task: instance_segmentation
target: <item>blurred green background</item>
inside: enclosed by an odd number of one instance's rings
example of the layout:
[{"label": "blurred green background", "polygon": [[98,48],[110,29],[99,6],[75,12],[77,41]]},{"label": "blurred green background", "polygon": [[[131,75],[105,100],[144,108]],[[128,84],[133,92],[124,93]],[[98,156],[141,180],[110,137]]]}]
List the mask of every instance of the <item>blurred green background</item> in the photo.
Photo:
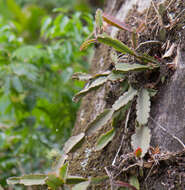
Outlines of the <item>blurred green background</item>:
[{"label": "blurred green background", "polygon": [[[87,71],[89,66],[89,60],[93,53],[92,48],[80,53],[79,48],[84,39],[93,31],[93,17],[96,7],[101,7],[104,1],[68,0],[0,0],[0,186],[8,190],[6,179],[11,176],[18,176],[24,174],[48,171],[56,157],[60,156],[60,151],[65,141],[70,137],[79,104],[73,103],[72,98],[77,91],[83,87],[82,83],[70,80],[73,73],[80,71]],[[14,187],[20,189],[23,187]]]}]

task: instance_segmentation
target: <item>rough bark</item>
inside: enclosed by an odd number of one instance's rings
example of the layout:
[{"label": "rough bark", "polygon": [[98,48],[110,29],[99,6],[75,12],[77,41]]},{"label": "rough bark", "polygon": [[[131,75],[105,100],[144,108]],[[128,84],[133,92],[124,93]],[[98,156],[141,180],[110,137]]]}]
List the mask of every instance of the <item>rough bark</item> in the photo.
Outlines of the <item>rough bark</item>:
[{"label": "rough bark", "polygon": [[[178,55],[176,56],[177,66],[176,70],[166,83],[159,85],[157,95],[152,102],[151,115],[148,126],[152,131],[151,147],[159,146],[162,151],[166,152],[168,151],[172,152],[183,151],[183,146],[179,143],[178,138],[185,144],[185,118],[184,116],[185,110],[185,48],[184,43],[185,39],[183,31],[178,49]],[[120,145],[122,137],[125,136],[120,154],[125,154],[131,152],[130,137],[134,131],[134,127],[133,127],[135,114],[133,105],[131,116],[128,125],[130,134],[124,135],[124,125],[125,117],[118,125],[116,135],[110,144],[101,151],[94,152],[94,145],[101,133],[110,129],[110,125],[108,124],[104,126],[104,128],[94,135],[87,138],[82,147],[70,156],[70,173],[74,175],[78,175],[86,177],[94,176],[94,177],[106,175],[105,168],[111,166],[113,160]],[[143,169],[144,173],[143,176],[138,174],[138,167],[129,173],[121,175],[119,179],[123,181],[127,181],[130,174],[137,172],[137,175],[140,182],[141,189],[158,190],[177,189],[181,189],[185,186],[184,165],[181,165],[185,157],[184,153],[173,157],[167,161],[160,162],[160,164],[149,169]],[[113,85],[107,84],[106,85],[97,90],[92,92],[84,97],[81,104],[81,107],[78,113],[76,124],[73,131],[73,135],[78,134],[86,129],[88,123],[94,120],[98,114],[102,112],[105,108],[110,107],[111,103],[115,101],[120,93],[119,90],[115,93]],[[113,15],[120,20],[126,20],[131,23],[131,16],[135,16],[142,20],[146,14],[146,10],[150,4],[149,0],[136,1],[136,0],[129,1],[121,0],[108,0],[104,10],[109,14]],[[110,53],[110,48],[100,44],[96,49],[92,63],[90,72],[95,73],[107,70],[111,66]],[[111,28],[109,32],[112,36],[116,36],[125,43],[129,44],[129,34],[126,32],[119,32],[116,28]],[[107,180],[103,185],[91,187],[88,189],[109,189],[109,183]],[[114,92],[112,95],[107,102],[107,97],[110,92]],[[181,3],[183,7],[183,0],[179,1],[178,0],[173,3]],[[133,7],[137,2],[137,6]],[[138,13],[145,11],[145,13]]]}]

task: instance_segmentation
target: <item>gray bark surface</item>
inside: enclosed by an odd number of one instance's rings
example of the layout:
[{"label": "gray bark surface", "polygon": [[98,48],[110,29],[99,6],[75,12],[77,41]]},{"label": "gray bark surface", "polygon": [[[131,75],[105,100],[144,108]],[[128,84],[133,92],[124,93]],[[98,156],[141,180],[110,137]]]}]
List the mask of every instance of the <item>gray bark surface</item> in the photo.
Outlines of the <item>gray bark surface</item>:
[{"label": "gray bark surface", "polygon": [[[172,151],[182,150],[183,147],[174,136],[181,140],[181,141],[185,143],[185,51],[180,51],[177,62],[178,66],[176,71],[167,85],[163,86],[160,91],[156,103],[152,107],[151,114],[154,119],[150,121],[149,126],[152,130],[152,143],[154,146],[159,145],[163,150],[167,150]],[[161,126],[167,130],[167,133],[160,127]]]}]

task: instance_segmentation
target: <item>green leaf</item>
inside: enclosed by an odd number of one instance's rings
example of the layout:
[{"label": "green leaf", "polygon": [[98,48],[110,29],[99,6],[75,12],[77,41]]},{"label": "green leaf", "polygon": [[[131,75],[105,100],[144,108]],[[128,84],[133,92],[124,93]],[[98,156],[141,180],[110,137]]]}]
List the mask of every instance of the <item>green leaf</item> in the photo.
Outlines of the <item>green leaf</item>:
[{"label": "green leaf", "polygon": [[123,122],[124,117],[125,119],[125,114],[128,109],[130,108],[131,102],[129,103],[119,110],[115,112],[114,112],[112,124],[113,128],[119,127],[118,126],[118,125],[122,120]]},{"label": "green leaf", "polygon": [[116,71],[127,73],[126,72],[133,71],[137,71],[149,69],[152,67],[146,65],[136,64],[122,63],[118,63],[115,65]]},{"label": "green leaf", "polygon": [[95,79],[92,81],[88,82],[84,88],[85,89],[83,89],[73,97],[73,101],[77,102],[75,101],[77,101],[82,97],[92,90],[94,90],[96,88],[101,86],[107,81],[107,77],[103,76],[101,77],[99,77]]},{"label": "green leaf", "polygon": [[135,50],[138,45],[138,33],[137,35],[136,31],[135,29],[132,33],[131,39],[132,45],[132,46]]},{"label": "green leaf", "polygon": [[10,92],[11,80],[11,79],[10,75],[9,77],[8,75],[5,79],[4,88],[4,92],[7,96]]},{"label": "green leaf", "polygon": [[37,185],[42,185],[46,184],[45,181],[47,179],[47,175],[41,174],[29,174],[31,175],[26,175],[19,177],[11,177],[7,179],[7,183],[12,185],[17,184],[22,184],[26,186]]},{"label": "green leaf", "polygon": [[25,75],[27,71],[26,72],[25,65],[26,64],[21,63],[23,64],[18,63],[14,63],[10,65],[12,70],[16,75],[21,76]]},{"label": "green leaf", "polygon": [[25,76],[28,80],[35,81],[37,79],[38,75],[38,71],[37,67],[32,64],[26,63],[14,63],[10,65],[13,72],[18,76]]},{"label": "green leaf", "polygon": [[90,74],[83,73],[77,72],[79,73],[74,73],[72,77],[74,79],[82,81],[87,81],[93,78],[92,77]]},{"label": "green leaf", "polygon": [[105,176],[93,177],[91,179],[91,184],[98,184],[110,178],[106,175]]},{"label": "green leaf", "polygon": [[137,113],[136,111],[137,115],[137,120],[140,125],[145,125],[148,121],[150,109],[150,105],[151,105],[149,93],[147,89],[141,89],[138,93],[138,95],[136,107]]},{"label": "green leaf", "polygon": [[48,16],[44,18],[42,22],[41,32],[41,36],[44,36],[44,33],[48,30],[52,23],[52,18]]},{"label": "green leaf", "polygon": [[140,186],[138,178],[135,176],[131,176],[129,179],[129,183],[134,186],[137,190],[140,190]]},{"label": "green leaf", "polygon": [[27,60],[35,58],[37,58],[37,59],[43,56],[45,52],[46,51],[37,48],[34,46],[29,45],[25,46],[22,46],[14,51],[12,56],[24,61]]},{"label": "green leaf", "polygon": [[57,177],[58,176],[52,175],[48,175],[48,178],[46,179],[46,183],[51,190],[58,190],[59,187],[63,184],[64,184],[64,181]]},{"label": "green leaf", "polygon": [[136,133],[132,135],[131,140],[131,144],[134,151],[139,148],[143,149],[142,150],[142,152],[141,157],[145,157],[144,156],[147,152],[150,145],[150,141],[151,137],[150,130],[149,128],[145,126],[140,126],[142,127],[137,127],[135,132]]},{"label": "green leaf", "polygon": [[19,63],[13,62],[15,63],[11,64],[11,68],[14,73],[19,76],[23,76],[28,74],[30,72],[34,72],[34,73],[38,71],[37,67],[35,65],[31,64],[27,63],[29,64],[23,63]]},{"label": "green leaf", "polygon": [[115,135],[115,129],[113,128],[106,133],[101,135],[97,142],[96,146],[96,150],[100,150],[104,148],[111,140],[112,142],[112,140]]},{"label": "green leaf", "polygon": [[111,73],[111,71],[106,71],[104,72],[98,73],[94,75],[92,75],[84,73],[78,72],[73,74],[72,78],[78,80],[83,81],[87,81],[98,78],[99,77],[105,76],[109,76]]},{"label": "green leaf", "polygon": [[80,51],[84,50],[91,44],[95,43],[96,41],[96,39],[87,39],[85,42],[84,41],[80,47]]},{"label": "green leaf", "polygon": [[108,80],[110,81],[114,81],[123,80],[125,77],[125,75],[123,74],[111,72],[108,76]]},{"label": "green leaf", "polygon": [[73,187],[72,186],[72,190],[87,190],[87,188],[90,184],[90,181],[85,181],[87,182],[83,182],[78,184]]},{"label": "green leaf", "polygon": [[130,87],[128,91],[121,96],[120,96],[118,100],[116,101],[115,102],[112,107],[113,109],[113,110],[117,111],[118,110],[124,106],[130,102],[128,101],[131,101],[137,93],[137,90],[136,90],[131,87]]},{"label": "green leaf", "polygon": [[157,68],[161,65],[160,64],[156,59],[151,56],[150,56],[145,53],[141,56],[137,56],[138,60],[139,59],[144,63],[154,63],[157,65],[153,65],[153,68]]},{"label": "green leaf", "polygon": [[118,63],[118,59],[119,61],[118,56],[116,52],[117,51],[112,50],[110,54],[111,59],[114,64]]},{"label": "green leaf", "polygon": [[137,56],[135,52],[126,45],[120,41],[116,39],[114,39],[107,35],[98,35],[97,38],[98,41],[107,45],[114,48],[115,50],[124,54],[127,53],[131,55]]},{"label": "green leaf", "polygon": [[21,82],[19,78],[20,77],[14,76],[13,76],[12,80],[11,78],[13,87],[18,93],[19,91],[19,93],[23,92],[23,87]]},{"label": "green leaf", "polygon": [[103,22],[102,13],[103,13],[101,9],[97,9],[95,16],[95,21],[97,30],[98,28],[100,31],[103,26]]},{"label": "green leaf", "polygon": [[20,7],[18,5],[15,0],[8,0],[6,1],[9,11],[10,9],[11,13],[13,13],[14,16],[18,19],[21,24],[24,24],[26,20],[26,16],[22,11]]},{"label": "green leaf", "polygon": [[66,182],[66,180],[68,173],[68,167],[69,163],[67,161],[66,164],[63,165],[60,169],[59,177],[65,182]]},{"label": "green leaf", "polygon": [[89,180],[86,178],[84,178],[80,176],[68,176],[66,180],[66,184],[76,184],[87,181]]},{"label": "green leaf", "polygon": [[90,123],[87,128],[85,133],[86,133],[87,136],[90,136],[91,135],[100,129],[110,120],[111,120],[113,114],[113,110],[111,109],[105,109],[104,111],[97,116],[95,120]]},{"label": "green leaf", "polygon": [[55,172],[56,170],[56,175],[59,176],[60,175],[60,171],[61,167],[63,167],[65,161],[68,157],[68,155],[63,152],[62,153],[62,154],[60,158],[57,163],[55,169],[56,167]]},{"label": "green leaf", "polygon": [[75,136],[70,137],[64,145],[63,150],[64,153],[67,154],[72,151],[74,151],[74,148],[75,150],[77,146],[78,148],[79,143],[84,139],[85,135],[84,133],[81,133]]}]

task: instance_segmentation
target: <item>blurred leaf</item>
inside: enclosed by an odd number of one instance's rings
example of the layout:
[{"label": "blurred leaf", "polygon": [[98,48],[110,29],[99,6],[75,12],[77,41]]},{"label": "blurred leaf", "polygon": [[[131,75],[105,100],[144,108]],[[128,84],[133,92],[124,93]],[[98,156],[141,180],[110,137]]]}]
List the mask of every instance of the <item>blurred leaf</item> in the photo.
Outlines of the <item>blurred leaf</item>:
[{"label": "blurred leaf", "polygon": [[45,33],[46,31],[47,33],[48,28],[51,26],[52,22],[52,18],[48,16],[47,16],[43,19],[42,23],[41,34],[42,37]]},{"label": "blurred leaf", "polygon": [[44,52],[44,51],[35,47],[36,46],[26,45],[28,46],[24,46],[19,48],[14,51],[13,56],[14,57],[18,58],[19,59],[25,61],[23,60],[27,60],[32,59],[36,57],[37,59],[43,56]]},{"label": "blurred leaf", "polygon": [[20,77],[14,76],[13,75],[11,82],[12,80],[12,85],[15,90],[20,93],[23,92],[23,87],[21,82],[19,78]]},{"label": "blurred leaf", "polygon": [[113,128],[106,133],[101,135],[98,140],[96,146],[96,150],[100,150],[104,148],[110,141],[112,141],[113,138],[115,134],[115,129]]},{"label": "blurred leaf", "polygon": [[78,184],[73,187],[72,186],[72,190],[87,190],[88,186],[90,185],[90,181],[85,181],[87,182],[83,182]]},{"label": "blurred leaf", "polygon": [[7,76],[5,79],[4,90],[6,95],[8,95],[10,93],[11,81],[11,77]]},{"label": "blurred leaf", "polygon": [[28,79],[32,81],[35,81],[37,79],[38,75],[38,71],[37,67],[32,64],[26,63],[14,63],[10,65],[12,69],[12,70],[16,75],[21,76],[26,76],[27,78]]},{"label": "blurred leaf", "polygon": [[80,176],[68,176],[66,180],[66,184],[76,184],[87,181],[89,180],[86,178],[84,178]]},{"label": "blurred leaf", "polygon": [[46,178],[46,183],[51,190],[57,190],[64,182],[64,181],[54,175],[48,175],[47,180]]},{"label": "blurred leaf", "polygon": [[31,174],[29,175],[25,175],[21,177],[12,177],[8,179],[7,178],[7,183],[10,184],[14,185],[15,184],[22,184],[27,186],[36,185],[44,185],[45,183],[45,181],[47,177],[47,175],[39,174]]},{"label": "blurred leaf", "polygon": [[7,0],[6,3],[7,1],[7,5],[9,9],[19,21],[23,24],[24,23],[26,18],[25,17],[25,16],[22,11],[20,7],[17,5],[15,0]]}]

